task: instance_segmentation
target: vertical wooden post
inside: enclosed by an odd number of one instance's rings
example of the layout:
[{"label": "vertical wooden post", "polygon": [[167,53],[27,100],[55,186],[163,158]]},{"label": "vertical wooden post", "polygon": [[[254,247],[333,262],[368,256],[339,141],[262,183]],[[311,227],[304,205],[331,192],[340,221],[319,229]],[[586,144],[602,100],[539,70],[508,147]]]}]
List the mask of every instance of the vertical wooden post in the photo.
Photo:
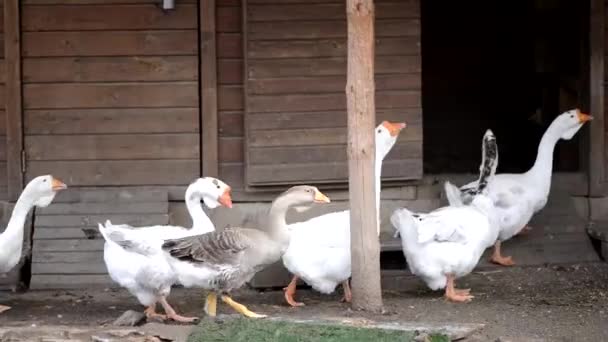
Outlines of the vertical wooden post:
[{"label": "vertical wooden post", "polygon": [[589,164],[589,193],[590,197],[600,197],[606,195],[605,181],[606,175],[605,163],[607,162],[605,152],[606,147],[605,134],[605,113],[604,92],[605,72],[604,74],[605,62],[605,40],[606,36],[605,31],[605,4],[604,0],[590,0],[590,83],[589,87],[590,93],[590,112],[594,116],[594,120],[590,125]]},{"label": "vertical wooden post", "polygon": [[218,131],[217,98],[217,72],[216,39],[216,0],[200,0],[199,7],[200,53],[200,62],[201,92],[200,96],[201,100],[201,132],[202,136],[201,145],[202,176],[218,177]]},{"label": "vertical wooden post", "polygon": [[16,0],[4,0],[4,44],[6,71],[6,90],[5,94],[6,126],[7,160],[7,170],[8,196],[9,200],[14,201],[18,198],[23,188],[22,149],[23,151],[22,102],[21,69],[20,1]]},{"label": "vertical wooden post", "polygon": [[375,136],[374,132],[375,120],[374,48],[374,7],[373,0],[346,0],[348,28],[348,59],[346,92],[348,116],[349,197],[350,201],[352,279],[353,306],[358,309],[380,312],[383,306],[381,291],[380,266],[380,247],[377,234],[377,220],[375,194]]}]

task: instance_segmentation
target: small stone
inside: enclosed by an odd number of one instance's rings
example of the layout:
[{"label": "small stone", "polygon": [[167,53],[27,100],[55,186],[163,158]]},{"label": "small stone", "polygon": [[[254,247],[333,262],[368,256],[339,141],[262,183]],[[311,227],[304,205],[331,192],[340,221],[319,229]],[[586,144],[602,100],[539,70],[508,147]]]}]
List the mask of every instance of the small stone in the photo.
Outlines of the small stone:
[{"label": "small stone", "polygon": [[138,326],[146,322],[146,316],[141,312],[131,310],[127,310],[129,311],[124,312],[120,317],[113,322],[113,325],[120,326]]},{"label": "small stone", "polygon": [[93,335],[92,337],[91,335],[91,340],[94,342],[111,342],[113,341],[109,338],[101,337]]}]

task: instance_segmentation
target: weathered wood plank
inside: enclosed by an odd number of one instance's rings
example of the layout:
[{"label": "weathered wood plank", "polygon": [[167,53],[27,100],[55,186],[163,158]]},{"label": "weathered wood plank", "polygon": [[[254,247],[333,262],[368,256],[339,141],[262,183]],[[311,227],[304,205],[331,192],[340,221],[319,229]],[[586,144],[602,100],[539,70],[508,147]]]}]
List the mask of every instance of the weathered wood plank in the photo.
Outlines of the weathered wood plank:
[{"label": "weathered wood plank", "polygon": [[[340,38],[335,39],[302,40],[256,41],[248,41],[247,53],[249,58],[306,58],[327,57],[346,56],[346,39]],[[376,56],[384,56],[397,55],[404,56],[413,55],[415,56],[420,54],[420,37],[391,37],[389,38],[377,38],[375,48]]]},{"label": "weathered wood plank", "polygon": [[[324,93],[320,94],[293,94],[281,96],[263,95],[265,96],[252,96],[247,99],[247,107],[249,112],[255,112],[259,113],[270,112],[305,111],[323,111],[342,110],[346,109],[346,97],[344,93]],[[393,91],[380,91],[376,92],[376,96],[378,104],[378,108],[421,108],[421,95],[420,91]]]},{"label": "weathered wood plank", "polygon": [[91,263],[96,262],[103,259],[103,252],[97,251],[90,251],[86,252],[39,252],[32,255],[32,262],[42,264],[45,263]]},{"label": "weathered wood plank", "polygon": [[69,32],[23,32],[23,40],[22,53],[24,57],[67,56],[81,57],[86,56],[130,56],[134,55],[143,56],[151,55],[162,56],[194,55],[198,53],[197,30],[171,30],[167,31],[91,31]]},{"label": "weathered wood plank", "polygon": [[162,159],[197,159],[199,155],[199,134],[130,134],[120,135],[114,134],[112,135],[48,135],[26,136],[25,141],[25,149],[29,160],[102,160],[106,159],[121,160]]},{"label": "weathered wood plank", "polygon": [[219,132],[220,136],[225,137],[241,137],[244,135],[243,131],[244,127],[243,118],[243,112],[219,112]]},{"label": "weathered wood plank", "polygon": [[202,135],[201,141],[202,147],[201,169],[203,174],[208,176],[217,177],[218,173],[218,93],[217,70],[216,33],[216,4],[215,0],[209,0],[201,3],[199,10],[199,21],[200,43],[201,87],[200,91],[201,105]]},{"label": "weathered wood plank", "polygon": [[129,109],[114,108],[110,109],[71,109],[49,110],[26,110],[24,114],[25,130],[26,135],[43,134],[69,134],[77,132],[81,134],[128,133],[197,133],[199,129],[199,115],[198,108],[145,108]]},{"label": "weathered wood plank", "polygon": [[[248,5],[247,12],[248,17],[251,22],[260,21],[290,21],[309,20],[346,19],[346,14],[345,5],[340,3],[332,4],[323,3],[319,4],[300,4],[270,5]],[[404,0],[399,2],[389,3],[378,3],[376,6],[376,18],[380,19],[389,18],[419,18],[420,14],[418,0]]]},{"label": "weathered wood plank", "polygon": [[4,20],[4,46],[6,70],[6,96],[5,107],[7,120],[6,129],[7,155],[7,174],[5,178],[8,185],[8,198],[16,201],[24,186],[23,174],[21,168],[21,152],[23,148],[23,120],[22,115],[23,108],[22,104],[23,98],[21,78],[22,78],[21,69],[22,40],[20,29],[21,25],[20,20],[20,5],[18,1],[9,1],[4,4],[3,10]]},{"label": "weathered wood plank", "polygon": [[[310,76],[321,76],[342,75],[346,75],[346,60],[342,57],[325,57],[327,58],[305,59],[282,59],[260,60],[248,60],[247,71],[249,79],[286,77],[307,75]],[[417,73],[421,72],[421,60],[419,56],[381,56],[376,59],[376,75],[385,74],[402,74]]]},{"label": "weathered wood plank", "polygon": [[217,24],[217,32],[228,33],[235,33],[242,32],[242,25],[241,6],[218,7],[216,8]]},{"label": "weathered wood plank", "polygon": [[218,59],[218,83],[224,85],[242,85],[243,79],[244,62],[240,59]]},{"label": "weathered wood plank", "polygon": [[243,150],[244,146],[243,137],[219,137],[219,162],[221,163],[242,162],[244,159]]},{"label": "weathered wood plank", "polygon": [[[127,4],[148,4],[152,1],[148,0],[21,0],[21,3],[25,5],[50,5],[48,4],[59,5],[65,4],[72,5],[83,5],[98,4],[109,5],[114,4],[118,5]],[[199,0],[180,0],[180,3],[195,3]]]},{"label": "weathered wood plank", "polygon": [[105,213],[98,215],[89,214],[75,215],[42,215],[36,218],[36,227],[58,227],[62,228],[71,227],[81,228],[86,227],[93,227],[97,228],[98,223],[102,223],[109,219],[116,224],[123,223],[135,226],[145,226],[161,224],[168,224],[168,214],[148,214],[142,215],[141,213],[135,214],[110,214]]},{"label": "weathered wood plank", "polygon": [[59,109],[64,108],[68,109],[79,108],[128,108],[137,107],[141,108],[166,107],[198,107],[198,87],[197,82],[176,82],[174,83],[71,83],[49,84],[24,84],[24,106],[28,109]]},{"label": "weathered wood plank", "polygon": [[244,88],[240,85],[238,86],[220,86],[218,90],[218,111],[242,111],[244,108]]},{"label": "weathered wood plank", "polygon": [[199,175],[200,170],[199,159],[191,160],[174,160],[169,162],[165,160],[123,161],[29,161],[26,176],[30,179],[41,174],[46,174],[50,173],[61,179],[65,180],[70,186],[96,186],[141,185],[179,185],[188,184]]},{"label": "weathered wood plank", "polygon": [[94,288],[118,287],[118,285],[112,282],[111,278],[107,274],[91,275],[42,275],[37,274],[32,275],[30,287],[32,289],[71,289]]},{"label": "weathered wood plank", "polygon": [[[312,21],[299,21],[295,26],[293,22],[254,22],[248,23],[248,36],[250,40],[257,40],[272,39],[281,40],[304,39],[313,39],[346,38],[346,22],[343,20],[316,20]],[[420,19],[378,19],[376,22],[376,37],[381,38],[387,37],[420,36]]]},{"label": "weathered wood plank", "polygon": [[93,215],[116,214],[155,214],[162,213],[167,214],[169,205],[168,202],[162,202],[158,201],[156,202],[104,203],[95,202],[95,203],[88,202],[80,203],[53,203],[53,205],[43,208],[38,208],[36,212],[37,218],[41,215],[75,215],[88,214]]},{"label": "weathered wood plank", "polygon": [[606,80],[604,74],[606,55],[606,22],[607,18],[605,13],[606,5],[603,0],[592,0],[590,3],[591,7],[590,22],[590,33],[589,40],[590,47],[589,66],[590,78],[589,91],[590,109],[593,114],[597,113],[593,123],[590,127],[591,142],[589,145],[589,154],[588,163],[590,187],[589,188],[589,194],[593,196],[602,196],[606,194],[606,173],[608,158],[606,155],[605,136],[606,95],[605,84]]},{"label": "weathered wood plank", "polygon": [[[33,236],[34,240],[44,240],[67,239],[98,239],[102,237],[97,227],[85,227],[87,228],[79,227],[64,228],[50,227],[51,228],[43,227],[36,227]],[[87,233],[84,232],[83,229],[87,229]]]},{"label": "weathered wood plank", "polygon": [[[339,128],[319,128],[303,129],[250,131],[248,141],[250,148],[259,147],[275,147],[298,146],[317,146],[341,144],[346,144],[347,129],[344,126]],[[412,125],[407,128],[407,133],[400,136],[399,143],[416,141],[419,142],[422,138],[422,125]]]},{"label": "weathered wood plank", "polygon": [[241,33],[217,33],[216,39],[217,41],[217,56],[220,58],[243,58],[243,39]]},{"label": "weathered wood plank", "polygon": [[[346,144],[334,146],[301,146],[289,147],[257,148],[253,147],[249,149],[251,165],[278,164],[289,164],[293,163],[302,164],[308,163],[337,162],[343,162],[347,161]],[[395,145],[387,157],[387,160],[394,159],[413,159],[422,157],[422,145],[417,142],[413,143],[403,143]],[[233,162],[237,160],[226,159],[227,162]]]},{"label": "weathered wood plank", "polygon": [[[347,124],[346,111],[324,111],[322,112],[298,112],[276,113],[250,113],[248,119],[248,128],[252,130],[273,130],[296,129],[325,128],[345,128]],[[378,124],[384,120],[399,122],[406,122],[408,126],[399,138],[398,143],[405,135],[409,135],[410,125],[422,124],[422,119],[421,115],[422,109],[414,107],[396,110],[390,109],[381,109],[377,110],[376,120]]]},{"label": "weathered wood plank", "polygon": [[54,82],[82,82],[159,81],[196,81],[198,77],[198,62],[195,56],[169,56],[165,57],[60,57],[25,59],[23,63],[23,83]]},{"label": "weathered wood plank", "polygon": [[[247,174],[247,180],[251,185],[262,184],[266,185],[273,184],[308,183],[312,182],[327,183],[343,182],[348,177],[348,166],[346,162],[315,163],[300,164],[272,165],[248,165]],[[422,161],[419,157],[413,159],[391,160],[385,160],[382,175],[383,179],[389,180],[394,179],[419,179],[422,175]]]},{"label": "weathered wood plank", "polygon": [[22,28],[24,32],[33,31],[37,32],[46,31],[110,30],[133,30],[156,29],[195,29],[197,25],[196,5],[182,3],[174,9],[166,12],[159,9],[157,4],[147,3],[143,4],[116,4],[112,5],[98,4],[93,4],[86,6],[60,5],[36,6],[23,6],[23,21]]},{"label": "weathered wood plank", "polygon": [[60,240],[34,240],[33,249],[33,253],[35,254],[38,252],[51,252],[55,251],[70,252],[97,251],[102,251],[103,249],[104,239],[93,240],[71,239],[62,239]]},{"label": "weathered wood plank", "polygon": [[75,274],[79,275],[94,274],[103,274],[107,272],[106,267],[102,257],[96,261],[98,262],[88,263],[32,263],[32,274],[36,275],[47,274]]},{"label": "weathered wood plank", "polygon": [[[247,84],[248,93],[252,95],[257,95],[272,94],[276,95],[281,94],[293,94],[338,92],[343,90],[346,79],[344,74],[339,76],[323,76],[309,77],[305,76],[297,77],[249,80]],[[375,77],[376,86],[376,90],[421,90],[421,73],[414,73],[412,74],[391,74],[379,75]]]},{"label": "weathered wood plank", "polygon": [[169,200],[166,188],[161,188],[157,186],[119,187],[107,187],[70,187],[70,191],[61,191],[54,199],[53,204],[66,203],[74,204],[77,203],[118,203],[127,204],[137,202],[151,203],[156,202],[166,202]]}]

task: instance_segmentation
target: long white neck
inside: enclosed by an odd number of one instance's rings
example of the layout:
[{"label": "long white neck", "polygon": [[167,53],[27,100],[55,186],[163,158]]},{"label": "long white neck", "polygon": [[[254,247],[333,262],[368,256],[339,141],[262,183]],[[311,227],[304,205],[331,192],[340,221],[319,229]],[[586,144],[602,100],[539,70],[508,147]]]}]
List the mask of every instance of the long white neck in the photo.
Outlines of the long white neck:
[{"label": "long white neck", "polygon": [[267,232],[272,239],[280,244],[285,248],[289,245],[289,241],[290,235],[288,229],[287,230],[286,216],[289,205],[285,203],[279,198],[273,202],[269,212],[268,219],[268,227]]},{"label": "long white neck", "polygon": [[385,155],[382,155],[382,153],[376,153],[375,160],[375,200],[377,219],[377,233],[380,234],[380,217],[381,185],[381,177],[382,165]]},{"label": "long white neck", "polygon": [[2,236],[2,241],[14,241],[16,249],[11,253],[21,253],[24,231],[24,226],[28,212],[34,207],[34,200],[24,192],[19,198],[16,203],[7,226]]},{"label": "long white neck", "polygon": [[187,209],[191,217],[192,221],[192,225],[191,229],[196,232],[205,233],[210,232],[216,230],[212,222],[206,214],[202,208],[201,201],[202,199],[200,195],[193,193],[186,193],[186,203]]},{"label": "long white neck", "polygon": [[550,189],[553,163],[553,156],[555,145],[559,141],[560,137],[555,126],[550,126],[543,136],[539,145],[536,160],[533,166],[526,174],[542,191],[546,195],[548,195]]}]

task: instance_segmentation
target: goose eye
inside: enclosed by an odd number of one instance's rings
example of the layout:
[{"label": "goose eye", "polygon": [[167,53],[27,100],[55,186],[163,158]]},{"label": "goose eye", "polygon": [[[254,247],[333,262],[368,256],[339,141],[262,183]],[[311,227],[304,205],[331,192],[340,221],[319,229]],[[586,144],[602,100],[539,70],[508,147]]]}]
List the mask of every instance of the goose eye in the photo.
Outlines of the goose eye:
[{"label": "goose eye", "polygon": [[380,129],[379,128],[377,132],[380,133],[383,131]]},{"label": "goose eye", "polygon": [[218,185],[216,185],[217,189],[220,189],[220,186]]},{"label": "goose eye", "polygon": [[43,182],[46,182],[47,180],[48,179],[44,179]]},{"label": "goose eye", "polygon": [[574,114],[571,114],[570,117],[573,118],[574,118]]}]

